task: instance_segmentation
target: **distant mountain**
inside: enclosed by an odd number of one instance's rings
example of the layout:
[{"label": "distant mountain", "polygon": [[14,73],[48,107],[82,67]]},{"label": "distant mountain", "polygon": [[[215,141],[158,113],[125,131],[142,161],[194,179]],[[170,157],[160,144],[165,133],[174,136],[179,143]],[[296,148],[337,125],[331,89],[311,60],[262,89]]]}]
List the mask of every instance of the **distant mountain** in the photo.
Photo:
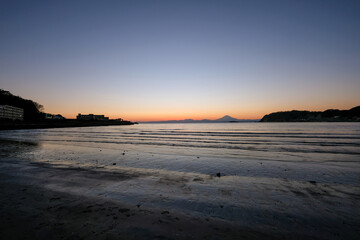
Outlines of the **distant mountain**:
[{"label": "distant mountain", "polygon": [[225,115],[224,117],[214,120],[205,119],[199,120],[187,119],[181,120],[177,120],[159,121],[141,122],[139,123],[212,123],[231,122],[256,122],[260,121],[256,119],[255,120],[241,119],[237,119],[232,117],[228,115]]},{"label": "distant mountain", "polygon": [[266,115],[261,119],[261,122],[356,122],[360,121],[360,105],[351,109],[347,110],[330,109],[323,112],[319,111],[301,111],[295,110],[291,111],[277,112]]},{"label": "distant mountain", "polygon": [[216,120],[216,121],[227,122],[239,121],[241,120],[232,117],[228,115],[225,115],[225,116]]}]

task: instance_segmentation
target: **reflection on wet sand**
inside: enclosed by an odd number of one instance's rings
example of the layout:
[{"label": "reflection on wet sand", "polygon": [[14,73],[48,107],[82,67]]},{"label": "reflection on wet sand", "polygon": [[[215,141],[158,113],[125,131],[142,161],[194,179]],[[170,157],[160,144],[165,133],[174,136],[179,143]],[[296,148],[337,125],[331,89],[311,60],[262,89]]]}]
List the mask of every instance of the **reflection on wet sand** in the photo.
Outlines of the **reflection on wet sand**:
[{"label": "reflection on wet sand", "polygon": [[0,156],[3,157],[8,157],[12,156],[15,157],[22,154],[30,152],[37,151],[35,150],[41,146],[38,142],[30,141],[7,140],[5,140],[0,138],[0,146],[1,144],[0,152]]}]

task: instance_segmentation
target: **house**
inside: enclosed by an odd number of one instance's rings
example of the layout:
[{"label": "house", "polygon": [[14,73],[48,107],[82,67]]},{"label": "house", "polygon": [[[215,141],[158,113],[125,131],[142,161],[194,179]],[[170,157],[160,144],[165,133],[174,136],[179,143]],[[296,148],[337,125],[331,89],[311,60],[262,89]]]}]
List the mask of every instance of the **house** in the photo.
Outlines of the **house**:
[{"label": "house", "polygon": [[109,120],[109,118],[104,116],[105,115],[97,115],[91,114],[83,115],[79,113],[77,117],[77,120]]},{"label": "house", "polygon": [[59,114],[55,115],[49,113],[45,113],[45,119],[60,120],[66,119],[66,118]]},{"label": "house", "polygon": [[58,115],[54,115],[53,118],[53,119],[60,120],[67,119],[60,114],[56,114]]},{"label": "house", "polygon": [[24,120],[24,109],[12,106],[6,105],[0,105],[0,119],[4,119],[19,120]]}]

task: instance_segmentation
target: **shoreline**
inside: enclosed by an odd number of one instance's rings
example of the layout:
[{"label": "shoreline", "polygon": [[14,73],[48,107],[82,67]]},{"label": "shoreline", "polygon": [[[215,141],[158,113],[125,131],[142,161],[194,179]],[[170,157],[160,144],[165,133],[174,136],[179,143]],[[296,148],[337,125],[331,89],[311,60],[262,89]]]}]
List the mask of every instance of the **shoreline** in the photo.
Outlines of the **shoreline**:
[{"label": "shoreline", "polygon": [[79,120],[67,119],[65,120],[47,120],[35,122],[0,122],[0,130],[7,130],[30,129],[34,129],[57,128],[80,127],[106,126],[127,125],[132,125],[136,124],[136,123],[128,121],[106,120],[107,121],[95,120],[97,121]]}]

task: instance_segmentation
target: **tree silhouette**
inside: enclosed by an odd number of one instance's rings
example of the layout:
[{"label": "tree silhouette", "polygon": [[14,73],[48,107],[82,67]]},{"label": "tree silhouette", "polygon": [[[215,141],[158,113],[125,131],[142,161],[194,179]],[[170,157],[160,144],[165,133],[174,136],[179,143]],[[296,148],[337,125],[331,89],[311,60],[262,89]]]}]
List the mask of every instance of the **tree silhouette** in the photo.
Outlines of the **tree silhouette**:
[{"label": "tree silhouette", "polygon": [[26,121],[30,121],[39,120],[44,118],[44,113],[42,112],[44,109],[43,105],[42,105],[31,100],[21,98],[21,97],[13,95],[13,94],[8,91],[1,89],[0,90],[0,105],[8,105],[24,109],[24,120]]}]

